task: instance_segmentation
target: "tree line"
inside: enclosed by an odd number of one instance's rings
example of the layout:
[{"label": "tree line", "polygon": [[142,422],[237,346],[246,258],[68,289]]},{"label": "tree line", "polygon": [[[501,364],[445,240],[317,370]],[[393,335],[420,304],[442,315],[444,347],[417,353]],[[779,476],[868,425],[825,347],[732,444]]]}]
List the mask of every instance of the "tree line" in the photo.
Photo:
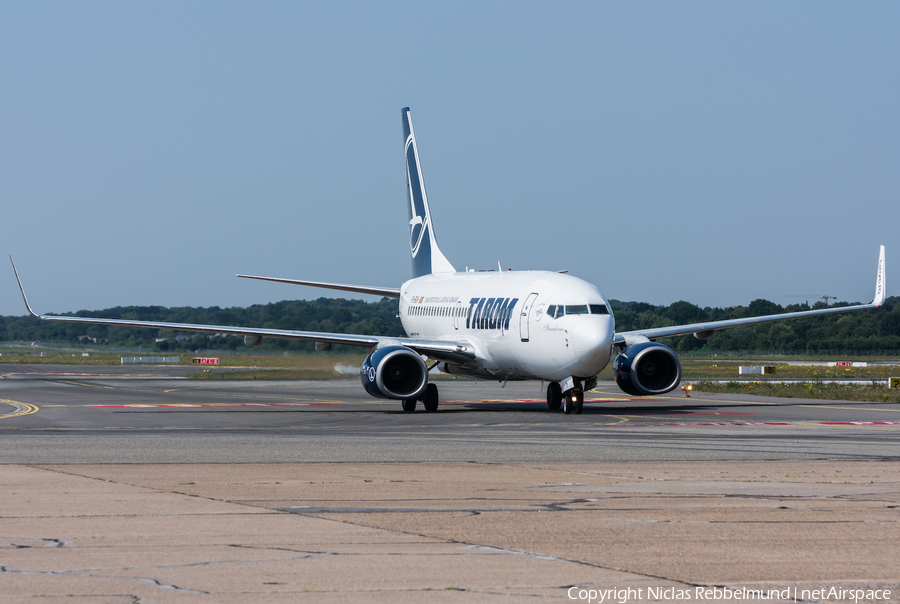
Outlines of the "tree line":
[{"label": "tree line", "polygon": [[[132,306],[65,314],[73,316],[241,326],[293,330],[397,336],[404,335],[397,313],[397,300],[385,298],[376,302],[327,298],[313,300],[285,301],[243,308]],[[679,351],[708,350],[735,351],[739,350],[782,351],[789,353],[860,351],[899,353],[900,346],[900,297],[890,297],[881,309],[799,319],[717,331],[708,341],[686,336],[660,341]],[[203,350],[235,350],[244,347],[241,336],[213,336],[188,332],[42,321],[31,316],[17,317],[0,316],[0,341],[32,341],[150,349],[162,352],[183,352]],[[723,308],[700,307],[683,300],[666,306],[656,306],[642,302],[610,301],[618,331],[800,311],[824,307],[823,302],[783,306],[758,298],[746,306]],[[264,338],[260,349],[266,351],[313,351],[314,343]]]},{"label": "tree line", "polygon": [[[399,336],[405,335],[397,315],[397,300],[385,298],[377,302],[326,298],[314,300],[286,301],[251,306],[246,308],[134,306],[117,307],[96,311],[82,311],[60,315],[99,318],[116,318],[132,320],[238,326],[290,330]],[[96,344],[127,348],[145,348],[163,352],[183,352],[203,350],[236,350],[245,347],[242,336],[224,336],[168,330],[44,321],[30,316],[18,317],[0,317],[0,341],[32,341],[92,345]],[[315,343],[269,338],[263,338],[259,351],[313,351]],[[360,352],[358,348],[335,346],[335,350]]]},{"label": "tree line", "polygon": [[[889,297],[881,309],[876,309],[796,319],[716,331],[709,340],[700,340],[691,335],[659,341],[679,351],[703,350],[737,351],[782,351],[789,354],[815,354],[828,351],[838,353],[847,351],[900,354],[900,297]],[[667,306],[654,306],[646,303],[611,301],[618,331],[710,321],[741,318],[825,308],[825,303],[819,302],[810,307],[807,303],[784,306],[762,299],[756,299],[748,305],[728,308],[702,308],[685,301],[679,301]],[[849,306],[844,301],[830,306]]]}]

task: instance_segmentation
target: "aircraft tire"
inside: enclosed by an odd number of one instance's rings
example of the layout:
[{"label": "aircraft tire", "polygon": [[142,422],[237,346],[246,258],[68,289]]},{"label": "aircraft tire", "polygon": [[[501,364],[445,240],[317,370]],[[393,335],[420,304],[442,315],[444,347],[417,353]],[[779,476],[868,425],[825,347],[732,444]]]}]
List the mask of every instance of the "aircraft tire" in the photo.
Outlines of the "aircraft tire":
[{"label": "aircraft tire", "polygon": [[414,412],[416,407],[417,401],[416,399],[402,399],[401,404],[402,404],[402,408],[405,413],[409,413]]},{"label": "aircraft tire", "polygon": [[575,409],[576,405],[572,398],[573,391],[570,390],[564,393],[562,402],[563,412],[567,415],[571,414]]},{"label": "aircraft tire", "polygon": [[584,400],[584,393],[581,391],[576,391],[576,397],[577,399],[575,403],[575,413],[578,415],[582,414],[583,410]]},{"label": "aircraft tire", "polygon": [[549,382],[547,389],[547,402],[549,410],[559,410],[562,404],[562,392],[558,382]]},{"label": "aircraft tire", "polygon": [[438,389],[436,385],[430,382],[426,387],[423,398],[424,407],[427,412],[433,412],[438,409],[439,401]]}]

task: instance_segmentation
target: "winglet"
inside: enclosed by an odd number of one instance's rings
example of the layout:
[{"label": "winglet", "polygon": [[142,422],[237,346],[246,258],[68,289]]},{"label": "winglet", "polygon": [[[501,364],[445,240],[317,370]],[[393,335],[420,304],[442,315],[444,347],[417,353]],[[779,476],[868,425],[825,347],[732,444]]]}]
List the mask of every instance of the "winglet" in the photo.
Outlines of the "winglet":
[{"label": "winglet", "polygon": [[38,314],[31,308],[29,304],[16,268],[13,260],[10,255],[10,258],[18,284],[23,297],[24,302],[29,313],[33,316],[40,318],[45,318]]},{"label": "winglet", "polygon": [[885,250],[884,245],[881,245],[876,276],[875,296],[873,300],[872,305],[879,307],[884,304],[886,296],[885,260]]}]

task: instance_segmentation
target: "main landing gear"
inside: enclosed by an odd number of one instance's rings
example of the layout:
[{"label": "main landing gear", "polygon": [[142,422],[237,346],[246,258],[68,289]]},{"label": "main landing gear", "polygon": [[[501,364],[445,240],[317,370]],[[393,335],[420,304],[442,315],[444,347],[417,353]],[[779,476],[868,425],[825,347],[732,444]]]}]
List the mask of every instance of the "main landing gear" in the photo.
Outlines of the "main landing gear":
[{"label": "main landing gear", "polygon": [[563,396],[561,388],[558,382],[550,382],[547,388],[547,400],[548,408],[552,410],[557,410],[561,408]]},{"label": "main landing gear", "polygon": [[401,402],[403,411],[409,413],[414,412],[418,401],[422,401],[426,412],[433,412],[438,409],[439,401],[438,389],[435,384],[430,383],[418,399],[414,398],[408,399],[403,399]]},{"label": "main landing gear", "polygon": [[577,386],[563,392],[560,383],[556,382],[550,382],[547,388],[547,400],[548,408],[552,410],[558,410],[562,406],[564,414],[582,414],[584,399],[584,393],[583,389]]}]

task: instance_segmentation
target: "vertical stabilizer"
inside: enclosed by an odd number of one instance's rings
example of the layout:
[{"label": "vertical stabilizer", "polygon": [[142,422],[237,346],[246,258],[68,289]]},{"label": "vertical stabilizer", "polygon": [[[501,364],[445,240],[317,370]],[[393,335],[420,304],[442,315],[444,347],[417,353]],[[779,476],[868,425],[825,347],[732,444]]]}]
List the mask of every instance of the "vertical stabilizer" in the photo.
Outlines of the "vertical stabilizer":
[{"label": "vertical stabilizer", "polygon": [[409,205],[410,248],[411,252],[413,278],[433,273],[449,273],[456,272],[454,268],[441,252],[435,239],[419,157],[409,108],[402,108],[402,113]]}]

